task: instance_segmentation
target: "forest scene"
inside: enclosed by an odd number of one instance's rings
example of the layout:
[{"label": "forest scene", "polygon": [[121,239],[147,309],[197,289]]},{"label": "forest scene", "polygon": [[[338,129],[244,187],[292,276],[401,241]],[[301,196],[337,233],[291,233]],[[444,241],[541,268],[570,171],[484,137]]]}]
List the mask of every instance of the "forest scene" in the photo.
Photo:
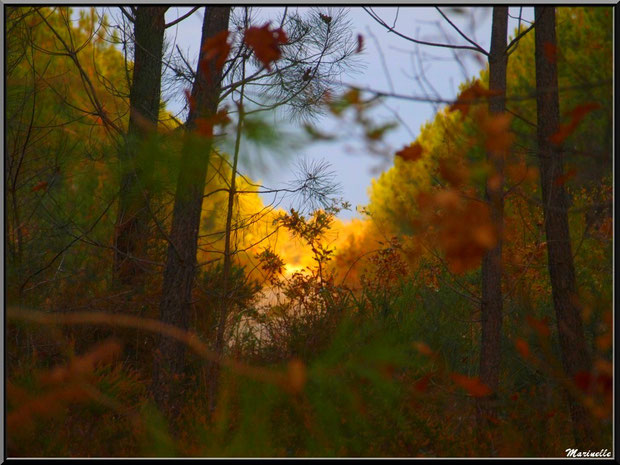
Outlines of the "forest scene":
[{"label": "forest scene", "polygon": [[613,457],[613,87],[614,6],[347,7],[158,5],[76,7],[4,5],[4,54],[5,457],[265,457],[270,458]]}]

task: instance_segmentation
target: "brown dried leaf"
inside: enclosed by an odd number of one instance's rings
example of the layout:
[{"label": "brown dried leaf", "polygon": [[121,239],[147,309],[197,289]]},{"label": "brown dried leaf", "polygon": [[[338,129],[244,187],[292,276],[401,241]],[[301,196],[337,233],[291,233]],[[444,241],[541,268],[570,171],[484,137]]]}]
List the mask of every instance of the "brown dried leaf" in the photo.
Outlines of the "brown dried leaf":
[{"label": "brown dried leaf", "polygon": [[423,149],[419,141],[405,147],[396,153],[395,155],[402,158],[403,160],[412,162],[418,160],[422,157]]}]

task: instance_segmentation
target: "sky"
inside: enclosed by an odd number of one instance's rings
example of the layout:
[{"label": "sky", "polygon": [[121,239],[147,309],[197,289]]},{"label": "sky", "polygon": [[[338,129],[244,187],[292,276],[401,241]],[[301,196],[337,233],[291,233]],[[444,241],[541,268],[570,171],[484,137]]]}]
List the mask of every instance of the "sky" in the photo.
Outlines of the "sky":
[{"label": "sky", "polygon": [[[392,98],[386,98],[383,104],[373,110],[370,114],[376,123],[399,122],[398,127],[386,135],[383,154],[373,154],[354,134],[350,121],[342,121],[330,116],[324,117],[313,123],[324,132],[343,134],[341,139],[332,142],[319,142],[300,147],[292,140],[290,149],[276,155],[264,151],[252,152],[250,148],[241,155],[240,166],[243,173],[271,188],[284,187],[299,176],[296,167],[300,159],[328,162],[341,189],[341,197],[353,205],[350,211],[344,210],[338,215],[342,220],[360,216],[355,207],[368,204],[368,192],[372,179],[392,165],[394,152],[414,141],[425,122],[431,120],[438,109],[436,104]],[[457,96],[459,84],[467,79],[477,75],[486,63],[483,56],[474,52],[459,51],[456,58],[453,50],[414,44],[389,32],[360,7],[346,8],[353,36],[360,34],[364,37],[364,50],[359,58],[363,68],[354,74],[342,77],[342,83],[377,90],[413,96],[425,96],[453,99]],[[434,42],[461,44],[467,44],[434,7],[374,7],[373,11],[396,30],[411,37]],[[491,30],[491,7],[456,8],[444,6],[440,9],[456,26],[485,50],[489,49]],[[167,31],[167,39],[172,46],[180,48],[194,65],[197,60],[201,32],[203,8]],[[516,29],[520,12],[526,26],[533,16],[533,7],[510,7],[509,36]],[[190,8],[172,7],[168,10],[166,20],[170,21],[187,12]],[[281,8],[258,8],[259,18],[275,17]],[[183,104],[177,93],[166,104],[171,111],[178,111]],[[326,15],[334,12],[322,7]],[[287,208],[291,206],[285,202],[280,206]],[[305,6],[298,10],[309,10]],[[272,199],[265,197],[268,204]]]}]

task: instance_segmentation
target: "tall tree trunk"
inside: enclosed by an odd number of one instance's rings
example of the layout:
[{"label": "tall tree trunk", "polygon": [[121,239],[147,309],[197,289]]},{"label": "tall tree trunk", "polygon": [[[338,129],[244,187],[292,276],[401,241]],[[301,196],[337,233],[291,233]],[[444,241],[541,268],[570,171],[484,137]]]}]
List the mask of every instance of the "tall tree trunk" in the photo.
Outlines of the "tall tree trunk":
[{"label": "tall tree trunk", "polygon": [[[557,63],[552,52],[556,47],[555,7],[535,7],[535,51],[537,98],[537,131],[539,163],[548,257],[548,266],[551,283],[563,364],[566,374],[572,379],[578,372],[591,370],[591,362],[584,334],[577,291],[568,220],[568,199],[563,185],[554,181],[563,177],[563,156],[561,148],[551,142],[550,137],[559,131],[560,125],[559,97],[557,71]],[[591,438],[590,421],[584,408],[576,399],[569,397],[570,408],[577,448],[588,448],[594,445],[590,443]]]},{"label": "tall tree trunk", "polygon": [[[491,219],[497,231],[498,239],[496,246],[485,254],[482,264],[481,341],[480,366],[479,371],[480,379],[495,392],[498,388],[501,353],[502,327],[502,257],[503,213],[504,208],[503,187],[504,153],[487,152],[487,161],[493,166],[492,176],[499,176],[500,182],[487,182],[485,198],[490,204]],[[488,108],[490,115],[503,113],[505,109],[507,58],[506,50],[507,44],[507,31],[508,7],[493,7],[491,47],[488,59],[489,65],[489,90],[497,92],[489,100]],[[480,419],[492,413],[488,406],[489,398],[480,401]]]},{"label": "tall tree trunk", "polygon": [[[191,300],[191,296],[195,274],[198,234],[207,169],[212,145],[209,139],[206,144],[196,144],[196,136],[190,133],[195,128],[197,118],[208,118],[216,113],[221,89],[221,70],[216,67],[215,60],[206,59],[204,45],[208,39],[228,28],[230,7],[206,7],[202,31],[201,48],[195,82],[192,88],[190,110],[186,124],[187,132],[182,151],[179,176],[177,184],[172,223],[160,305],[160,318],[162,322],[174,325],[187,330]],[[152,389],[156,403],[172,417],[176,416],[180,405],[178,380],[183,373],[185,349],[183,344],[162,336],[160,340],[158,353],[154,364]],[[207,69],[207,75],[201,71]]]},{"label": "tall tree trunk", "polygon": [[149,184],[138,160],[142,142],[156,131],[160,104],[163,45],[165,29],[165,13],[168,7],[150,7],[138,6],[135,13],[134,30],[134,63],[133,76],[130,91],[130,115],[127,136],[124,151],[121,155],[121,165],[122,175],[119,205],[114,238],[115,250],[114,271],[118,280],[125,284],[134,284],[139,282],[145,271],[144,264],[139,261],[145,258],[145,245],[148,239],[150,214],[148,206]]}]

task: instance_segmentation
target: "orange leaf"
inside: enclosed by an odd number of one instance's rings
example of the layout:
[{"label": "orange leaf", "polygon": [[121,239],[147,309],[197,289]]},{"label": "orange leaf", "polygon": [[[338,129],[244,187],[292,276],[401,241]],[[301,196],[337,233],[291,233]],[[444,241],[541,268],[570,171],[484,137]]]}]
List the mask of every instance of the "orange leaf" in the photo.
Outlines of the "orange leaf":
[{"label": "orange leaf", "polygon": [[279,59],[281,55],[280,45],[286,43],[288,39],[285,33],[281,28],[270,30],[270,22],[261,27],[251,27],[246,31],[244,40],[247,45],[253,49],[257,58],[265,67],[269,72],[271,69],[271,63]]},{"label": "orange leaf", "polygon": [[422,157],[423,149],[421,145],[417,142],[405,147],[395,154],[400,157],[406,161],[416,161]]},{"label": "orange leaf", "polygon": [[31,191],[34,192],[41,190],[44,190],[48,186],[48,182],[44,181],[41,181],[32,188]]},{"label": "orange leaf", "polygon": [[470,377],[456,373],[452,373],[451,376],[454,382],[468,392],[471,396],[476,397],[484,397],[489,395],[493,392],[488,386],[480,381],[478,377]]}]

